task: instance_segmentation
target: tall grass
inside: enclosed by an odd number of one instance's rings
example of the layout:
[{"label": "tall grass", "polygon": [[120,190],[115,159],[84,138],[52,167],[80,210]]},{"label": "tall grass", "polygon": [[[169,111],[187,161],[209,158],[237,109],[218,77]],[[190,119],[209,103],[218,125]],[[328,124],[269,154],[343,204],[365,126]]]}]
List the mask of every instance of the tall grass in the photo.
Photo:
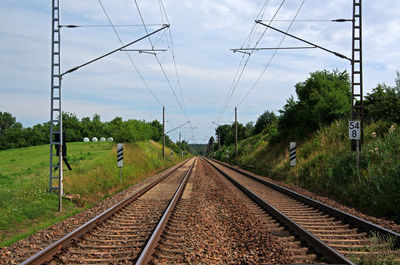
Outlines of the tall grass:
[{"label": "tall grass", "polygon": [[[371,252],[371,255],[363,255],[360,257],[350,254],[350,258],[355,264],[362,265],[399,265],[400,261],[396,257],[394,254],[394,250],[395,250],[398,243],[394,237],[390,236],[384,236],[377,233],[372,233],[370,239],[370,246],[366,247],[361,250]],[[373,253],[377,251],[379,253]],[[357,251],[357,249],[354,250]]]},{"label": "tall grass", "polygon": [[[395,202],[400,202],[400,129],[398,125],[380,121],[366,126],[365,131],[365,140],[360,156],[360,171],[356,170],[356,157],[355,152],[350,151],[350,142],[348,138],[348,121],[342,120],[325,127],[316,132],[307,140],[297,143],[297,167],[289,167],[289,141],[275,144],[270,144],[268,135],[258,135],[240,142],[238,159],[233,157],[234,146],[227,147],[215,153],[215,157],[227,161],[241,164],[250,165],[249,169],[257,173],[303,187],[319,194],[332,197],[341,202],[375,216],[386,217],[400,223],[400,204]],[[228,160],[224,155],[225,150],[233,150],[232,155]]]},{"label": "tall grass", "polygon": [[[119,169],[116,162],[116,147],[114,143],[68,143],[68,159],[72,167],[72,171],[64,171],[64,193],[73,196],[73,201],[63,199],[63,212],[58,214],[58,195],[48,192],[48,159],[49,145],[22,148],[0,151],[0,246],[8,245],[25,236],[90,206],[98,201],[142,180],[147,177],[168,167],[182,159],[175,155],[173,159],[168,156],[163,161],[160,144],[152,141],[124,144],[124,166],[122,170],[122,183],[119,177]],[[170,151],[167,147],[166,151],[168,155]]]}]

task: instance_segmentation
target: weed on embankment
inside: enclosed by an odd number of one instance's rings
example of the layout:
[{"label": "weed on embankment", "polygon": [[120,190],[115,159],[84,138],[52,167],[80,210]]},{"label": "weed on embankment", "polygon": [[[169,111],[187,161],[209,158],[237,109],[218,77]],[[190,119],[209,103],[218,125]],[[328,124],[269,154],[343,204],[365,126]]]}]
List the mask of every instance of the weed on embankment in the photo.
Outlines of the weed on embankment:
[{"label": "weed on embankment", "polygon": [[[247,165],[250,171],[305,188],[318,194],[331,197],[349,206],[354,207],[368,214],[380,217],[385,217],[400,223],[400,217],[400,187],[400,127],[395,124],[391,124],[381,121],[366,126],[364,130],[364,144],[360,156],[360,170],[356,170],[356,153],[350,150],[350,142],[348,138],[348,121],[344,120],[335,122],[328,126],[322,128],[306,140],[297,143],[297,167],[289,167],[289,141],[295,141],[295,139],[289,139],[285,142],[273,144],[269,142],[271,136],[260,134],[240,142],[239,147],[239,157],[234,159],[234,146],[224,147],[217,151],[214,155],[217,159],[241,165]],[[229,158],[225,158],[227,149]]]},{"label": "weed on embankment", "polygon": [[[0,246],[6,246],[39,230],[68,217],[119,191],[171,166],[182,159],[176,155],[171,159],[168,155],[163,161],[160,144],[152,141],[124,144],[124,166],[122,170],[122,184],[119,178],[119,169],[116,164],[116,143],[68,143],[68,160],[72,167],[72,171],[64,171],[64,194],[73,195],[71,200],[63,199],[63,213],[58,213],[58,195],[54,193],[49,193],[49,145],[22,148],[0,151]],[[170,153],[170,149],[166,149],[166,154]]]}]

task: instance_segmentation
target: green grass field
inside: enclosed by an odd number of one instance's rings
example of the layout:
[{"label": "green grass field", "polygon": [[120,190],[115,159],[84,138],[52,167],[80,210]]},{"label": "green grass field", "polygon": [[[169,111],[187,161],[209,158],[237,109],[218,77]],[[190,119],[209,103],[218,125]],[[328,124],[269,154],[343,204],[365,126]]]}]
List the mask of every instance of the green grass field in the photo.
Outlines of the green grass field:
[{"label": "green grass field", "polygon": [[[47,145],[0,151],[0,246],[6,246],[39,230],[80,211],[107,197],[156,173],[175,164],[180,158],[175,154],[173,160],[169,156],[163,161],[160,144],[150,141],[124,145],[124,166],[122,170],[122,184],[119,178],[119,169],[116,164],[116,143],[68,143],[68,160],[72,167],[72,171],[64,171],[64,194],[75,195],[73,202],[63,199],[63,213],[58,213],[58,194],[48,193],[49,183],[49,146]],[[166,154],[171,153],[167,147]]]}]

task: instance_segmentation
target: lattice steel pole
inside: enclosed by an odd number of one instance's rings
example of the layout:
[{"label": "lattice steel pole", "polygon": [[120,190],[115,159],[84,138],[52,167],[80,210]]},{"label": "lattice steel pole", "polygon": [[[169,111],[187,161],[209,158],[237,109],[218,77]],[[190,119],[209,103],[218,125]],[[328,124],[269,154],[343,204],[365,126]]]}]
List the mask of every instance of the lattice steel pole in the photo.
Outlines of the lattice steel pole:
[{"label": "lattice steel pole", "polygon": [[[360,148],[363,142],[363,88],[362,56],[362,0],[353,0],[353,15],[352,38],[352,73],[351,79],[352,83],[351,112],[351,120],[360,120],[361,128],[361,138],[359,144]],[[351,149],[356,152],[357,146],[357,140],[352,140],[351,145]]]},{"label": "lattice steel pole", "polygon": [[[52,30],[51,71],[51,91],[50,114],[50,155],[49,178],[49,191],[59,190],[59,211],[62,211],[63,179],[63,157],[62,144],[63,140],[62,125],[61,91],[61,80],[60,57],[60,45],[61,40],[60,35],[60,0],[52,0]],[[58,186],[54,186],[54,181],[58,180]],[[58,156],[58,159],[54,158]]]}]

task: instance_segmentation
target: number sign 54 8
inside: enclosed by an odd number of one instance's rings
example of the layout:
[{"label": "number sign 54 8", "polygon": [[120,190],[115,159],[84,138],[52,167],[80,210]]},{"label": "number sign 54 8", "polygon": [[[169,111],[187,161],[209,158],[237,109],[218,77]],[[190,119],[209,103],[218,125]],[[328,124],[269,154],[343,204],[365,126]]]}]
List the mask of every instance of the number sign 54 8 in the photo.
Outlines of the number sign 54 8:
[{"label": "number sign 54 8", "polygon": [[349,139],[352,140],[360,140],[361,130],[361,128],[360,121],[349,121]]}]

